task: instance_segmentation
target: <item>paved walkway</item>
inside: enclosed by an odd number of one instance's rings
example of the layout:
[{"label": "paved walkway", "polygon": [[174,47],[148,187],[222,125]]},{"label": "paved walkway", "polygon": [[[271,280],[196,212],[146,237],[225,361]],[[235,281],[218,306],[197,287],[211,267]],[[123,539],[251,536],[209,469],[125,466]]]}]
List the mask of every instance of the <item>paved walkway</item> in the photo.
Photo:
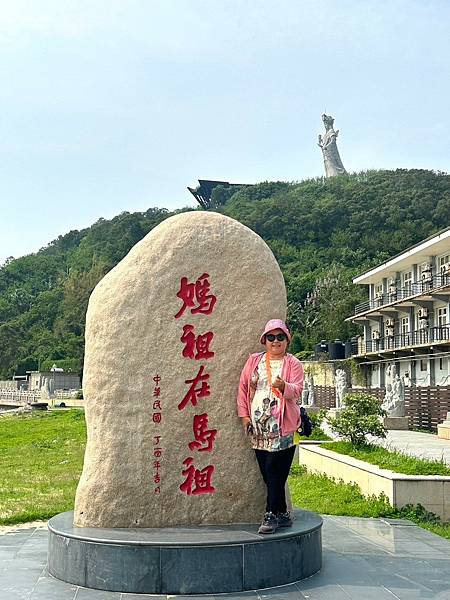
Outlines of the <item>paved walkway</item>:
[{"label": "paved walkway", "polygon": [[[403,600],[435,599],[450,600],[450,542],[424,530],[406,521],[396,521],[342,517],[324,517],[323,538],[323,568],[320,573],[298,584],[258,591],[214,596],[171,596],[172,599],[225,600]],[[166,600],[166,596],[155,596],[108,592],[77,587],[52,578],[46,572],[47,531],[44,525],[34,524],[15,528],[0,528],[0,600],[147,600]]]},{"label": "paved walkway", "polygon": [[388,449],[394,449],[410,455],[425,459],[431,459],[442,460],[450,466],[450,440],[440,439],[436,434],[423,433],[412,431],[389,431],[386,439],[374,438],[371,441]]}]

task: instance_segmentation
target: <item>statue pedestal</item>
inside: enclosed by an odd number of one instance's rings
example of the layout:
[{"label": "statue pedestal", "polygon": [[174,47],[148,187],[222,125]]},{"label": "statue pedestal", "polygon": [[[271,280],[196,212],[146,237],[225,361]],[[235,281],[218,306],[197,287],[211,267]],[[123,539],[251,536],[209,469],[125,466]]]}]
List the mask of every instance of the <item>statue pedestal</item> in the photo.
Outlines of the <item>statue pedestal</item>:
[{"label": "statue pedestal", "polygon": [[440,424],[437,426],[438,432],[438,437],[444,439],[450,440],[450,412],[447,412],[446,420],[445,420]]},{"label": "statue pedestal", "polygon": [[73,512],[62,513],[49,520],[49,534],[48,570],[54,577],[82,587],[136,594],[156,594],[173,595],[230,593],[285,585],[311,576],[322,567],[321,516],[307,511],[295,510],[293,527],[280,529],[271,535],[259,535],[257,524],[209,525],[182,526],[169,528],[114,529],[100,528],[79,528],[73,526]]},{"label": "statue pedestal", "polygon": [[409,417],[405,416],[406,417],[384,417],[383,422],[384,426],[389,430],[409,430]]}]

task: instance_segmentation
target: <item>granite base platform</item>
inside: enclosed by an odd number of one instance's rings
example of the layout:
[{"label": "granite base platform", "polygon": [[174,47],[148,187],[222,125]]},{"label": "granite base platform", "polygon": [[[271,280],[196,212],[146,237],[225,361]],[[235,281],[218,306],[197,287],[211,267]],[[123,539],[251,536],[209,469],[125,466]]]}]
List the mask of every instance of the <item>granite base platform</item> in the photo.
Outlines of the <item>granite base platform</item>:
[{"label": "granite base platform", "polygon": [[89,588],[132,593],[163,594],[209,594],[246,591],[278,586],[302,580],[319,571],[322,563],[321,517],[310,512],[295,509],[293,527],[279,530],[274,534],[264,536],[257,533],[258,526],[254,524],[215,526],[204,525],[185,527],[153,529],[107,529],[79,528],[73,526],[73,512],[60,513],[49,521],[49,538],[48,569],[51,575],[66,582]]}]

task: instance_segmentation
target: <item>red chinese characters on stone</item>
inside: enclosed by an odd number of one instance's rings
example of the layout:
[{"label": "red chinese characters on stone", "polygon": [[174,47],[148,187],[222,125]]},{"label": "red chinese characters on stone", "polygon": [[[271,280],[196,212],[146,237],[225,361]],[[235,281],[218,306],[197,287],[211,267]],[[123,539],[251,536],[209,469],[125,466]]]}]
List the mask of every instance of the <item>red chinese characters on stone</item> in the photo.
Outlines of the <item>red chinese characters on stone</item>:
[{"label": "red chinese characters on stone", "polygon": [[189,283],[187,277],[181,277],[180,288],[176,295],[183,301],[183,305],[175,316],[175,318],[181,317],[184,313],[186,308],[190,308],[190,312],[193,314],[204,314],[208,315],[212,313],[217,300],[216,296],[210,293],[209,273],[203,273],[196,281],[195,283]]},{"label": "red chinese characters on stone", "polygon": [[[197,374],[194,378],[189,380],[185,380],[186,384],[191,384],[190,388],[178,406],[178,410],[183,410],[188,403],[191,402],[193,406],[196,406],[198,398],[205,397],[210,395],[210,387],[207,381],[210,376],[208,373],[204,373],[204,365],[201,366]],[[197,387],[199,383],[201,386]]]},{"label": "red chinese characters on stone", "polygon": [[193,424],[193,431],[195,440],[188,444],[190,450],[197,450],[200,452],[211,452],[213,449],[214,443],[217,433],[217,429],[208,429],[208,413],[204,413],[199,415],[194,415]]},{"label": "red chinese characters on stone", "polygon": [[214,356],[214,352],[210,350],[210,345],[213,339],[214,333],[210,332],[196,336],[194,332],[194,326],[188,324],[183,327],[183,334],[180,339],[185,345],[182,354],[184,357],[198,360],[204,359],[206,360]]},{"label": "red chinese characters on stone", "polygon": [[195,468],[193,464],[193,459],[191,457],[184,459],[183,463],[186,467],[186,469],[182,471],[182,475],[187,479],[180,485],[180,490],[188,495],[198,495],[211,493],[215,493],[216,490],[211,483],[211,479],[215,468],[212,464],[201,470]]},{"label": "red chinese characters on stone", "polygon": [[152,414],[152,419],[154,423],[160,423],[162,419],[162,415],[160,412],[156,412]]}]

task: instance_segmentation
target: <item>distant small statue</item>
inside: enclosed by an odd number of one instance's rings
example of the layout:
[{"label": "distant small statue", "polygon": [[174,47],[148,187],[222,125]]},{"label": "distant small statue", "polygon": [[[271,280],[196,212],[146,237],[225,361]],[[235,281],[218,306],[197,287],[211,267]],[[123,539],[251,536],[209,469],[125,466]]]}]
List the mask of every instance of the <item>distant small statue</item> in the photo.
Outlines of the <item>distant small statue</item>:
[{"label": "distant small statue", "polygon": [[41,399],[45,400],[50,398],[50,391],[49,382],[47,377],[44,377],[40,388],[40,395]]},{"label": "distant small statue", "polygon": [[396,373],[391,385],[389,382],[386,386],[386,391],[382,406],[387,412],[389,417],[405,417],[404,381]]},{"label": "distant small statue", "polygon": [[341,369],[336,369],[335,376],[336,405],[336,408],[341,408],[345,407],[345,403],[344,399],[348,389],[347,384],[347,376],[345,370]]},{"label": "distant small statue", "polygon": [[315,400],[314,383],[314,379],[312,375],[307,375],[306,377],[305,384],[304,388],[302,392],[302,405],[307,406],[314,406]]},{"label": "distant small statue", "polygon": [[340,157],[336,142],[339,130],[335,131],[333,127],[334,121],[333,117],[323,114],[322,118],[325,128],[325,132],[324,136],[320,135],[318,137],[318,144],[322,151],[324,162],[326,177],[332,177],[338,175],[347,174]]}]

